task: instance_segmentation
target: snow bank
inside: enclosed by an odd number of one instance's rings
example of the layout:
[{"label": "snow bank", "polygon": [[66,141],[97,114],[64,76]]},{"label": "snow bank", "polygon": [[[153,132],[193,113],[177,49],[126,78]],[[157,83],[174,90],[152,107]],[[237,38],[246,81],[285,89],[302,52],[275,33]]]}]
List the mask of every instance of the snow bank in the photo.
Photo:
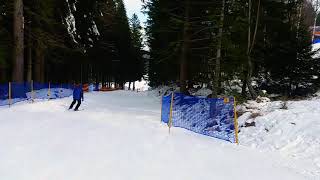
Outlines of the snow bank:
[{"label": "snow bank", "polygon": [[[320,99],[315,98],[311,100],[282,102],[278,101],[275,102],[265,101],[258,103],[254,101],[250,101],[237,109],[244,115],[239,117],[240,132],[239,135],[241,145],[257,148],[264,151],[277,151],[287,159],[287,166],[300,169],[305,173],[315,177],[320,177]],[[295,163],[296,160],[304,163]]]}]

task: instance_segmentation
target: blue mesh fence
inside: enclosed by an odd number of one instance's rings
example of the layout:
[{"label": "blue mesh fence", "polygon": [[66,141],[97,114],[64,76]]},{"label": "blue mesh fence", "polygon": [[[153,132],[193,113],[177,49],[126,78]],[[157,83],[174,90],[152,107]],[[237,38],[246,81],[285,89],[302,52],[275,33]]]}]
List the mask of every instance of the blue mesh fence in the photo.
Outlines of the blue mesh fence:
[{"label": "blue mesh fence", "polygon": [[57,99],[71,96],[73,93],[73,85],[67,84],[50,84],[50,96],[49,94],[50,99]]},{"label": "blue mesh fence", "polygon": [[74,87],[74,85],[72,84],[63,84],[61,85],[63,89],[73,89]]},{"label": "blue mesh fence", "polygon": [[25,82],[23,83],[11,83],[11,98],[10,100],[9,93],[9,83],[5,84],[0,84],[0,106],[3,106],[16,103],[19,102],[34,99],[55,99],[67,97],[72,96],[73,92],[73,85],[71,84],[65,84],[51,83],[49,87],[49,83],[42,83],[32,82],[34,83],[29,82]]},{"label": "blue mesh fence", "polygon": [[8,105],[9,103],[8,98],[9,100],[9,85],[7,84],[0,84],[0,106]]},{"label": "blue mesh fence", "polygon": [[33,99],[48,99],[50,98],[49,89],[49,83],[40,83],[34,82],[33,85],[34,91],[31,95],[33,96]]},{"label": "blue mesh fence", "polygon": [[49,88],[49,83],[40,83],[34,82],[33,84],[33,88],[36,92],[36,90],[47,89]]},{"label": "blue mesh fence", "polygon": [[170,115],[171,100],[172,96],[170,95],[166,96],[165,95],[162,99],[162,109],[161,116],[162,122],[167,123],[169,123]]},{"label": "blue mesh fence", "polygon": [[93,87],[92,86],[93,90],[94,91],[99,91],[100,87],[98,86],[101,86],[97,83],[96,83],[92,85]]},{"label": "blue mesh fence", "polygon": [[[225,98],[218,99],[200,98],[201,97],[186,96],[179,93],[175,93],[172,108],[172,126],[184,128],[197,133],[209,136],[228,141],[235,143],[236,141],[235,123],[234,118],[235,118],[234,105],[235,103],[234,98],[223,99]],[[162,122],[168,123],[170,116],[171,95],[169,96],[163,97],[162,104]]]},{"label": "blue mesh fence", "polygon": [[31,92],[32,91],[30,83],[11,83],[11,102],[12,104],[23,101],[24,101],[31,97],[27,95]]}]

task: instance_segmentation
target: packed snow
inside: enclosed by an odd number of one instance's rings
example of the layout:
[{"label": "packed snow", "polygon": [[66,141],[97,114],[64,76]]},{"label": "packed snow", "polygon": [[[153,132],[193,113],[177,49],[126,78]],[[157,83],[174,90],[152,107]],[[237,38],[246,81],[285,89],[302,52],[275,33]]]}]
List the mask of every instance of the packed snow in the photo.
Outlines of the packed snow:
[{"label": "packed snow", "polygon": [[[73,99],[69,98],[32,103],[24,102],[18,103],[10,108],[0,106],[0,179],[11,180],[21,179],[26,180],[85,180],[89,179],[136,180],[183,180],[210,180],[214,179],[233,180],[258,180],[288,179],[292,180],[319,179],[319,154],[317,150],[319,141],[319,130],[320,100],[305,101],[288,103],[288,110],[279,110],[280,105],[271,102],[253,103],[253,107],[259,107],[263,115],[256,118],[256,127],[241,128],[239,145],[201,135],[179,128],[173,128],[169,134],[167,126],[160,123],[160,101],[158,91],[146,92],[115,91],[103,93],[97,92],[85,94],[85,100],[78,113],[66,110]],[[263,126],[268,126],[270,135],[262,132]],[[244,114],[242,121],[248,121],[248,114]],[[307,146],[307,149],[301,149],[300,145]],[[295,123],[287,126],[286,122]],[[291,140],[295,136],[300,137]]]}]

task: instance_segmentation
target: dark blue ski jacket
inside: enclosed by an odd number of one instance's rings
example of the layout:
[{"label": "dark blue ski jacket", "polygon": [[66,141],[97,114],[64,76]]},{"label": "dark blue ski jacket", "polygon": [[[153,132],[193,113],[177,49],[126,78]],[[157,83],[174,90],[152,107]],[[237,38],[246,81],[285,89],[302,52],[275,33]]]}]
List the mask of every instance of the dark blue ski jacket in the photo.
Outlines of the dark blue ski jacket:
[{"label": "dark blue ski jacket", "polygon": [[83,92],[82,87],[80,84],[79,86],[75,86],[74,90],[73,91],[73,99],[75,100],[79,100],[83,99]]}]

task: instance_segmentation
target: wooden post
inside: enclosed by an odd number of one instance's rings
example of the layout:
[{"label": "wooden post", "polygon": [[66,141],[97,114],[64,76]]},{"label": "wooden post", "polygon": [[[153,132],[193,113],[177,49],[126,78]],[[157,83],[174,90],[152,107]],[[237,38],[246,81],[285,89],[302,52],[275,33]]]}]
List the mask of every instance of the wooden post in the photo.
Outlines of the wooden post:
[{"label": "wooden post", "polygon": [[236,99],[234,96],[234,122],[235,132],[235,136],[236,144],[239,144],[238,133],[239,130],[238,125],[238,121],[236,107]]},{"label": "wooden post", "polygon": [[9,83],[8,87],[9,85],[9,90],[8,94],[9,98],[8,96],[9,100],[9,106],[10,108],[12,103],[12,99],[11,95],[12,97],[11,86],[11,82],[9,82]]},{"label": "wooden post", "polygon": [[163,110],[162,112],[163,106],[162,108],[163,104],[163,97],[165,96],[161,96],[161,105],[160,109],[161,107],[161,112],[160,123],[162,123],[162,119],[163,121],[162,116]]},{"label": "wooden post", "polygon": [[31,80],[31,99],[33,103],[34,101],[34,91],[33,84],[33,80]]},{"label": "wooden post", "polygon": [[62,98],[62,96],[63,86],[61,82],[61,86],[59,91],[60,97],[58,98]]},{"label": "wooden post", "polygon": [[171,100],[170,111],[170,116],[168,124],[169,128],[169,134],[172,126],[172,119],[173,111],[172,113],[173,109],[174,97],[174,91],[171,96]]},{"label": "wooden post", "polygon": [[50,100],[51,92],[51,87],[49,86],[51,86],[49,81],[48,94],[48,100]]}]

